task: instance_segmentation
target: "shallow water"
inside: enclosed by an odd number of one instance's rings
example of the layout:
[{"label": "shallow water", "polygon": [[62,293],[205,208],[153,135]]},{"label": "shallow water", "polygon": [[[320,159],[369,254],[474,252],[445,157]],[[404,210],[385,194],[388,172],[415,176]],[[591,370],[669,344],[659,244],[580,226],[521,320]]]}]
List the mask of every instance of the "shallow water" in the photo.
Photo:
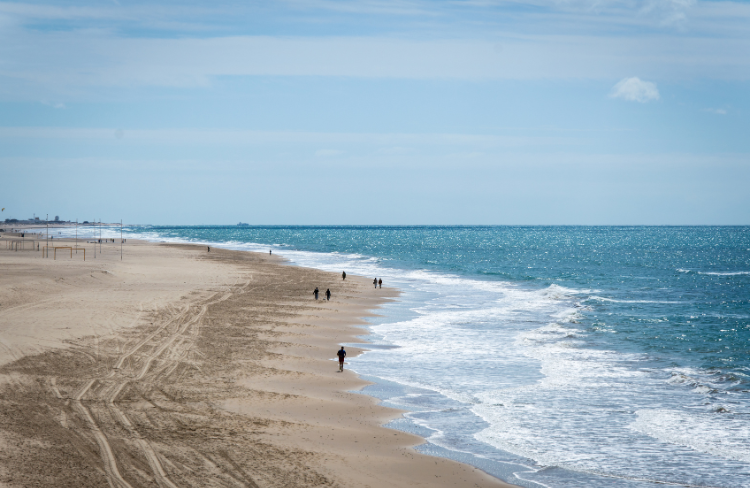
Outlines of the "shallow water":
[{"label": "shallow water", "polygon": [[379,382],[364,391],[410,412],[392,426],[416,432],[430,440],[421,450],[470,462],[508,481],[525,486],[576,487],[651,487],[656,485],[738,487],[750,484],[750,227],[228,227],[128,227],[129,237],[198,242],[229,248],[277,252],[299,265],[381,278],[404,291],[398,302],[387,305],[370,327],[376,347],[350,362],[353,370]]}]

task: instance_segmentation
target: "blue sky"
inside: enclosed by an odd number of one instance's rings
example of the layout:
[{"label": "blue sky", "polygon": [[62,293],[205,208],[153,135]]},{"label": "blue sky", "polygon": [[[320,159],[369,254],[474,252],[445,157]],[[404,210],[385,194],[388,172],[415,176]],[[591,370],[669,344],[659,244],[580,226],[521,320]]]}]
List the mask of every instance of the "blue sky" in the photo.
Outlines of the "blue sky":
[{"label": "blue sky", "polygon": [[158,2],[102,1],[0,3],[0,197],[4,220],[48,213],[69,219],[184,224],[249,222],[256,224],[750,224],[750,2],[692,0],[370,1]]}]

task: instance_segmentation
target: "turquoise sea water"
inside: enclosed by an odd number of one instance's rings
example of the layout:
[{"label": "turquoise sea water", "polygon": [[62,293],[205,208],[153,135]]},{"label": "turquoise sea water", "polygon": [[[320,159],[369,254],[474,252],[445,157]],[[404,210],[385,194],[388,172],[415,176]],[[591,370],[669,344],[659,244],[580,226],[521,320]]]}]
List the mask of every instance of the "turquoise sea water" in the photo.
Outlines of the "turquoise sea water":
[{"label": "turquoise sea water", "polygon": [[736,487],[750,486],[750,227],[318,227],[151,226],[127,228],[129,237],[204,243],[228,248],[276,252],[300,265],[383,278],[386,284],[399,287],[404,294],[370,325],[373,350],[351,361],[351,368],[379,383],[365,391],[410,412],[392,426],[421,433],[429,442],[422,450],[471,462],[511,482],[526,486],[574,487],[599,486],[650,487],[658,485]]}]

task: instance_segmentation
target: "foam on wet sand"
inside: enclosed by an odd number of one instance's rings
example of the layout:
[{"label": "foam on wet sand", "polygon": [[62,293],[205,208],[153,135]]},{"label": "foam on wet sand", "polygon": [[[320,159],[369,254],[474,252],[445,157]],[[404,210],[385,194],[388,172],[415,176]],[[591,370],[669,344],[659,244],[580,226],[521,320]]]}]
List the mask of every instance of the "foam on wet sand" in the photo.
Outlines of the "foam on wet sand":
[{"label": "foam on wet sand", "polygon": [[[468,465],[419,454],[411,448],[422,441],[419,437],[380,426],[400,414],[369,397],[350,392],[368,384],[349,370],[339,374],[335,354],[339,344],[360,341],[362,318],[398,292],[387,288],[373,290],[370,280],[349,275],[344,283],[338,274],[285,265],[277,256],[182,245],[163,245],[127,240],[124,261],[120,261],[119,244],[104,245],[97,257],[44,259],[36,252],[0,252],[0,446],[0,482],[7,485],[148,486],[509,486]],[[314,286],[333,291],[331,302],[311,299]],[[348,349],[349,357],[357,355],[358,349]]]}]

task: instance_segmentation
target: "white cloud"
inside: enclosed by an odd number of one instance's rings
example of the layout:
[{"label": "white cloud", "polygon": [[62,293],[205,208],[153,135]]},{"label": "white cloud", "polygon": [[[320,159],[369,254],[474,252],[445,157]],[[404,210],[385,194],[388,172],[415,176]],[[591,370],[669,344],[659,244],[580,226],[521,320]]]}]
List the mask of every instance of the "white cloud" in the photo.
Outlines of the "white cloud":
[{"label": "white cloud", "polygon": [[46,100],[40,100],[40,103],[44,105],[50,106],[56,109],[65,109],[66,107],[64,103],[60,102],[54,102]]},{"label": "white cloud", "polygon": [[337,156],[343,154],[344,151],[332,149],[320,149],[315,152],[316,157],[330,157]]},{"label": "white cloud", "polygon": [[[268,145],[277,144],[287,145],[292,144],[313,145],[330,144],[329,148],[339,145],[370,145],[388,148],[410,148],[416,145],[435,146],[452,146],[461,145],[482,148],[502,147],[506,148],[549,145],[562,145],[571,143],[568,139],[558,136],[517,136],[474,134],[436,133],[352,133],[318,132],[264,131],[221,129],[187,129],[152,129],[148,130],[128,129],[126,140],[132,143],[193,145],[208,144]],[[45,141],[49,142],[57,140],[99,141],[112,140],[113,129],[96,128],[27,127],[0,127],[0,141],[7,140]],[[343,150],[327,149],[318,149],[315,154],[321,157],[343,154]],[[115,138],[119,132],[124,135],[123,129],[116,129]]]},{"label": "white cloud", "polygon": [[11,15],[15,17],[27,20],[36,19],[51,19],[55,20],[66,19],[99,19],[116,17],[118,13],[112,9],[71,7],[59,7],[51,5],[37,4],[31,4],[16,2],[0,2],[0,14],[8,16]]},{"label": "white cloud", "polygon": [[415,148],[410,147],[391,146],[393,147],[383,147],[377,150],[377,153],[388,156],[399,156],[410,155],[415,153]]},{"label": "white cloud", "polygon": [[644,103],[660,99],[660,95],[655,83],[644,81],[636,77],[630,77],[622,80],[615,85],[610,95],[613,98],[619,98],[630,101],[634,101]]},{"label": "white cloud", "polygon": [[[244,35],[248,29],[240,21],[256,10],[234,5],[229,9],[185,5],[177,13],[159,2],[123,8],[96,3],[96,7],[60,7],[53,5],[5,2],[0,0],[0,100],[37,100],[48,97],[64,99],[70,103],[97,96],[92,87],[134,88],[143,86],[190,87],[209,86],[217,78],[227,76],[319,76],[422,79],[591,79],[608,80],[630,72],[662,80],[701,78],[750,81],[750,6],[731,2],[696,2],[692,0],[475,0],[430,3],[423,0],[365,0],[358,2],[331,0],[290,0],[295,15],[354,9],[391,15],[419,13],[419,22],[381,30],[375,26],[362,36],[341,35],[335,27],[326,35],[299,36],[288,30],[266,36]],[[658,18],[670,18],[693,8],[690,35],[671,35],[668,30],[644,32],[640,27],[653,24],[655,10],[666,14]],[[513,14],[512,26],[500,12],[518,3],[547,6],[540,11]],[[481,24],[459,12],[484,12]],[[451,30],[440,29],[429,22],[447,22]],[[163,35],[169,29],[181,31],[183,35]],[[463,21],[471,23],[471,32],[460,27]],[[441,15],[422,15],[426,9]],[[54,28],[38,28],[39,21]],[[313,23],[325,18],[312,17],[308,21]],[[283,19],[284,8],[276,13]],[[353,31],[347,23],[346,34]]]},{"label": "white cloud", "polygon": [[645,0],[642,8],[642,12],[647,13],[654,13],[661,19],[661,23],[666,25],[684,22],[687,20],[688,12],[696,3],[696,0]]},{"label": "white cloud", "polygon": [[725,115],[727,114],[727,110],[726,109],[716,108],[709,108],[705,111],[712,113],[720,115]]},{"label": "white cloud", "polygon": [[[214,78],[224,76],[338,76],[372,78],[439,79],[606,79],[623,70],[646,73],[664,79],[703,77],[731,79],[750,79],[750,40],[739,41],[690,38],[673,39],[625,38],[612,39],[571,36],[546,36],[505,39],[500,53],[495,49],[497,42],[478,40],[419,40],[376,37],[291,37],[245,36],[207,38],[153,39],[118,38],[103,32],[77,31],[21,34],[12,40],[13,49],[0,49],[0,90],[17,99],[26,91],[37,99],[42,92],[74,100],[77,93],[86,94],[91,86],[209,86]],[[624,97],[618,84],[616,96]]]},{"label": "white cloud", "polygon": [[360,0],[353,2],[347,0],[343,1],[329,0],[287,0],[288,3],[299,8],[314,10],[330,10],[340,12],[359,14],[404,15],[437,15],[436,9],[434,4],[428,1],[382,0]]}]

